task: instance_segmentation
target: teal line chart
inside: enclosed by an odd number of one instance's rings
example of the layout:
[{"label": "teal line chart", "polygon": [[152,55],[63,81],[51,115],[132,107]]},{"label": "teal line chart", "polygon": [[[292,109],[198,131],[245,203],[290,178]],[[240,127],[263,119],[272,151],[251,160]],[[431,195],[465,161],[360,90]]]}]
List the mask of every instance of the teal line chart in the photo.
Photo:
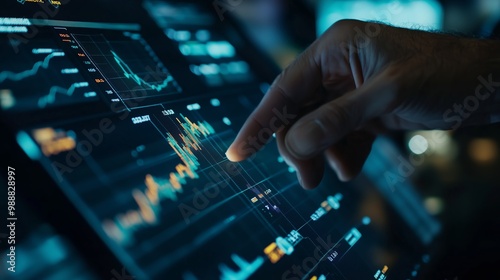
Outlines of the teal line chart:
[{"label": "teal line chart", "polygon": [[[58,93],[61,94],[68,96],[72,96],[77,89],[81,88],[85,88],[89,86],[88,82],[77,82],[79,83],[74,83],[67,89],[64,88],[59,86],[55,86],[51,87],[48,94],[39,98],[38,103],[38,107],[42,109],[46,107],[47,105],[55,103],[56,99]],[[97,95],[95,91],[91,91],[84,93],[84,98],[94,97]]]},{"label": "teal line chart", "polygon": [[72,34],[74,39],[85,53],[87,57],[94,65],[119,98],[130,109],[141,107],[146,107],[160,104],[171,100],[171,95],[181,93],[182,90],[170,73],[144,39],[137,33],[111,31],[99,34]]},{"label": "teal line chart", "polygon": [[4,68],[0,70],[0,82],[1,88],[9,91],[11,98],[11,105],[7,108],[3,108],[12,111],[21,111],[38,110],[50,108],[61,108],[67,106],[72,106],[92,102],[97,102],[99,97],[85,78],[81,75],[80,71],[76,66],[69,58],[68,52],[62,50],[52,42],[43,40],[39,41],[34,40],[21,48],[19,55],[11,55],[4,53]]},{"label": "teal line chart", "polygon": [[143,85],[148,87],[159,92],[168,86],[170,82],[174,81],[173,77],[169,76],[165,79],[159,84],[152,84],[148,82],[141,78],[133,72],[127,64],[113,51],[110,52],[113,54],[114,59],[122,70],[125,77],[130,79],[132,80],[140,86]]},{"label": "teal line chart", "polygon": [[65,53],[60,51],[54,51],[48,55],[42,60],[35,63],[32,68],[21,72],[16,73],[11,71],[6,71],[0,72],[0,83],[5,82],[3,81],[10,80],[16,82],[34,76],[42,69],[48,69],[50,65],[52,59],[57,57],[61,57],[65,55]]}]

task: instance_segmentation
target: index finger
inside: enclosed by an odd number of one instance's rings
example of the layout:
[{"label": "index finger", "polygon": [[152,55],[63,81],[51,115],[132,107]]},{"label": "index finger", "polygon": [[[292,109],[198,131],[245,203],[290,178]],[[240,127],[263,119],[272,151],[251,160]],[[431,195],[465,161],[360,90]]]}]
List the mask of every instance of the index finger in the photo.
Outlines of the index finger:
[{"label": "index finger", "polygon": [[318,90],[321,85],[321,72],[316,55],[315,44],[313,44],[305,51],[277,77],[268,91],[257,107],[248,118],[235,139],[226,152],[228,159],[232,161],[241,161],[249,157],[261,149],[268,141],[274,133],[294,123],[303,104],[310,95]]}]

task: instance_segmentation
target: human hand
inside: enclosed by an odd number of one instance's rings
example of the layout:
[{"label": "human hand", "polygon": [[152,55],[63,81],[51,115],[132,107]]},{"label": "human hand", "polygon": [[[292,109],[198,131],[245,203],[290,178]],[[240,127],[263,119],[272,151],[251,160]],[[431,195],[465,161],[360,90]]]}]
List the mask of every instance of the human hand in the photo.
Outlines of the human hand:
[{"label": "human hand", "polygon": [[[462,125],[489,123],[492,106],[487,100],[493,95],[493,89],[500,87],[499,75],[498,43],[493,41],[461,38],[453,36],[391,27],[386,25],[350,20],[344,20],[333,25],[276,78],[268,92],[246,122],[226,154],[229,160],[238,161],[246,159],[262,148],[275,131],[279,151],[287,163],[296,169],[300,183],[305,188],[312,188],[319,184],[323,175],[325,159],[343,181],[350,180],[359,173],[369,153],[377,132],[389,129],[454,129]],[[474,97],[477,102],[472,104],[469,97]]]}]

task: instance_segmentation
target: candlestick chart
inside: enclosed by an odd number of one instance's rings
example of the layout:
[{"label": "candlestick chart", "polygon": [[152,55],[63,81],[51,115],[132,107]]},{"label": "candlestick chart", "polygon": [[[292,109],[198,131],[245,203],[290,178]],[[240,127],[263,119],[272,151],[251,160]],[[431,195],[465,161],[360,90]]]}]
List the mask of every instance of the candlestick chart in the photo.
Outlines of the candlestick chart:
[{"label": "candlestick chart", "polygon": [[[210,252],[219,251],[218,265],[207,262],[203,269],[224,279],[246,279],[255,275],[265,275],[274,266],[279,267],[294,261],[295,257],[311,251],[311,239],[314,247],[326,243],[319,252],[334,265],[351,254],[347,253],[358,244],[365,227],[339,229],[328,236],[320,232],[328,227],[327,221],[339,215],[345,198],[341,193],[325,197],[320,193],[310,198],[305,198],[292,191],[297,186],[294,172],[285,167],[274,148],[266,152],[277,155],[263,161],[268,167],[265,171],[252,161],[238,164],[228,162],[224,153],[235,132],[225,119],[241,110],[237,107],[232,108],[224,107],[225,103],[235,104],[237,100],[230,97],[228,101],[211,102],[207,100],[195,106],[191,104],[178,105],[166,110],[161,107],[137,109],[125,120],[111,119],[115,128],[112,133],[103,136],[103,143],[93,148],[93,153],[85,158],[85,164],[64,176],[100,222],[98,227],[111,243],[119,245],[119,254],[130,256],[139,267],[150,277],[157,277],[166,271],[181,264],[184,258],[210,259]],[[255,231],[257,239],[252,241],[253,245],[220,247],[225,243],[238,244],[238,239],[250,238],[244,232]],[[183,264],[175,271],[201,278],[200,270]],[[77,144],[87,139],[78,125],[72,124]],[[331,244],[330,238],[339,239],[337,248]],[[62,152],[51,157],[55,160],[65,157]],[[69,128],[62,127],[57,130],[64,134]],[[317,267],[326,272],[323,262]],[[321,203],[311,203],[317,198]],[[114,143],[121,143],[119,150]],[[233,235],[235,231],[244,235]],[[200,110],[188,110],[194,107]],[[128,133],[133,130],[134,136]]]},{"label": "candlestick chart", "polygon": [[[374,277],[380,280],[395,274],[398,259],[383,256],[403,254],[402,250],[377,246],[384,243],[394,215],[386,219],[388,208],[380,194],[372,192],[365,198],[357,188],[345,187],[330,174],[318,189],[306,191],[299,186],[295,169],[279,151],[273,136],[265,127],[255,135],[272,139],[260,152],[241,162],[230,162],[224,153],[269,86],[268,82],[257,83],[250,60],[241,65],[237,47],[225,40],[225,33],[207,31],[204,26],[164,26],[166,37],[158,41],[148,31],[125,24],[76,23],[71,27],[40,28],[42,36],[20,46],[20,57],[4,55],[12,50],[2,41],[0,56],[6,61],[0,70],[0,98],[2,111],[23,117],[22,127],[14,138],[27,156],[40,164],[51,178],[51,182],[72,205],[103,247],[139,279],[275,279],[370,279]],[[405,261],[404,276],[418,264],[418,252]],[[285,109],[273,108],[274,120],[294,115]],[[249,138],[242,151],[257,151],[256,139]],[[198,78],[202,75],[215,83],[208,84]],[[372,214],[368,209],[380,209]],[[218,81],[214,77],[227,79]]]},{"label": "candlestick chart", "polygon": [[125,214],[118,214],[113,221],[107,220],[103,222],[104,229],[111,237],[120,242],[127,242],[135,229],[158,223],[158,216],[161,209],[161,201],[167,199],[174,201],[178,201],[177,193],[183,193],[183,187],[189,179],[193,180],[199,178],[197,171],[199,169],[200,163],[195,153],[202,150],[201,140],[215,132],[211,125],[205,121],[195,123],[181,114],[176,120],[183,131],[177,136],[181,138],[181,143],[169,132],[167,132],[166,140],[181,162],[175,166],[175,171],[171,172],[167,178],[158,178],[148,173],[144,179],[144,184],[146,188],[144,190],[136,189],[132,190],[132,195],[137,203],[137,210],[133,210],[129,211]]}]

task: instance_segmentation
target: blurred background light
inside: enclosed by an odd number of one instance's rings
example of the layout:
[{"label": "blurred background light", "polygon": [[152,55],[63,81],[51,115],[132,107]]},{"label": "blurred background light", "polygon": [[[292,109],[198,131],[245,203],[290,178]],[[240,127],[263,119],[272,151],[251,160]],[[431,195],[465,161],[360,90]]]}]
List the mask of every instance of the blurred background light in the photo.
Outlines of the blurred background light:
[{"label": "blurred background light", "polygon": [[10,90],[6,89],[2,89],[1,91],[0,89],[0,108],[6,110],[14,106],[16,102],[16,101]]},{"label": "blurred background light", "polygon": [[421,135],[417,134],[411,138],[408,144],[408,146],[411,152],[418,155],[426,152],[429,146],[427,139]]},{"label": "blurred background light", "polygon": [[473,140],[469,143],[468,150],[469,155],[471,159],[475,162],[479,164],[489,164],[494,163],[498,156],[498,145],[494,140],[485,138],[479,138]]},{"label": "blurred background light", "polygon": [[454,159],[457,155],[457,146],[455,142],[452,137],[452,132],[448,131],[434,130],[421,130],[417,131],[408,132],[406,135],[409,150],[415,154],[423,154],[423,153],[436,155],[441,156],[447,159]]},{"label": "blurred background light", "polygon": [[444,204],[442,199],[438,197],[429,197],[424,200],[424,206],[428,213],[432,215],[436,215],[442,212],[443,208],[444,208]]},{"label": "blurred background light", "polygon": [[443,21],[443,10],[439,1],[425,0],[390,1],[386,0],[376,1],[358,1],[346,0],[340,1],[320,0],[317,7],[318,14],[317,21],[317,31],[318,35],[322,34],[330,25],[342,19],[355,19],[369,21],[376,21],[385,23],[400,27],[429,30],[438,30],[442,29]]}]

